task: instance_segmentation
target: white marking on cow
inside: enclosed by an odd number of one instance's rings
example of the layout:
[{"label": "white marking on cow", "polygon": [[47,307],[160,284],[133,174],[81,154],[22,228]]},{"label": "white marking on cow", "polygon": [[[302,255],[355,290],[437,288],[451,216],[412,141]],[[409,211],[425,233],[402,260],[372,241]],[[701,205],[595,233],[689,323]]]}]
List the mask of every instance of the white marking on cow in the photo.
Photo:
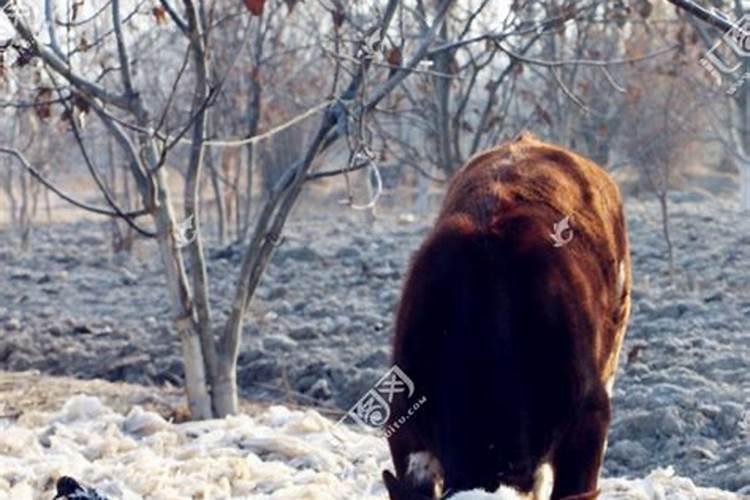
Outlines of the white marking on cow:
[{"label": "white marking on cow", "polygon": [[407,475],[413,483],[418,484],[428,483],[434,481],[442,476],[442,468],[439,462],[433,455],[426,451],[423,451],[410,454],[408,458]]},{"label": "white marking on cow", "polygon": [[450,500],[526,500],[527,497],[520,495],[517,490],[505,486],[501,486],[496,493],[490,493],[480,489],[477,489],[469,491],[460,492],[448,498]]},{"label": "white marking on cow", "polygon": [[602,449],[601,458],[601,462],[603,465],[604,461],[604,457],[605,457],[608,446],[608,438],[605,438],[605,440]]},{"label": "white marking on cow", "polygon": [[508,486],[502,485],[493,494],[480,489],[471,490],[457,493],[449,497],[449,500],[550,500],[554,485],[554,472],[550,464],[545,462],[536,469],[534,476],[534,486],[532,491],[527,493],[523,493],[514,488]]},{"label": "white marking on cow", "polygon": [[625,267],[625,262],[621,260],[619,266],[616,284],[616,288],[617,292],[616,297],[621,298],[624,290],[626,276]]},{"label": "white marking on cow", "polygon": [[611,400],[613,392],[613,388],[615,379],[615,375],[613,373],[605,382],[605,390],[607,394],[610,399]]},{"label": "white marking on cow", "polygon": [[554,471],[549,463],[545,462],[539,467],[535,473],[534,494],[534,498],[537,500],[549,500],[551,497],[554,485]]},{"label": "white marking on cow", "polygon": [[[613,373],[605,382],[605,390],[610,400],[612,399],[613,389],[615,379],[615,375]],[[602,448],[601,459],[602,463],[604,462],[604,458],[608,445],[608,440],[606,437]]]}]

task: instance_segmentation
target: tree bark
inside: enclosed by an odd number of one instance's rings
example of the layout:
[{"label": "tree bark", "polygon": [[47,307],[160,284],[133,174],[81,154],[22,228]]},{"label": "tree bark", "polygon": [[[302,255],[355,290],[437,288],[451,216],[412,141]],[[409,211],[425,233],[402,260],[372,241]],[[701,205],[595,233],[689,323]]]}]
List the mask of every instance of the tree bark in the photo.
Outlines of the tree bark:
[{"label": "tree bark", "polygon": [[744,212],[750,211],[750,162],[746,162],[742,161],[739,166],[740,182],[740,210]]},{"label": "tree bark", "polygon": [[662,228],[663,235],[667,246],[667,252],[670,280],[673,284],[675,280],[674,252],[669,228],[670,224],[669,220],[668,201],[668,196],[667,189],[659,194],[658,198],[659,200],[661,212]]},{"label": "tree bark", "polygon": [[200,182],[203,170],[205,135],[208,117],[206,101],[209,97],[208,78],[208,63],[202,19],[194,0],[184,0],[189,29],[190,44],[195,70],[195,85],[193,97],[192,112],[194,120],[184,195],[185,220],[192,221],[194,234],[187,248],[190,258],[193,297],[194,301],[193,306],[195,313],[192,317],[200,342],[200,350],[205,367],[205,378],[202,390],[209,394],[211,383],[215,378],[217,367],[217,356],[212,331],[210,304],[208,300],[208,279],[204,253],[201,225]]},{"label": "tree bark", "polygon": [[217,215],[217,236],[219,245],[224,246],[227,234],[226,231],[226,218],[225,201],[222,187],[218,172],[215,165],[213,152],[209,150],[206,153],[206,162],[210,175]]},{"label": "tree bark", "polygon": [[[435,69],[440,74],[433,77],[435,87],[436,125],[436,149],[438,153],[438,165],[445,175],[451,175],[454,165],[451,136],[451,124],[450,101],[451,79],[445,75],[451,74],[452,51],[443,51],[435,56]],[[444,22],[440,30],[440,35],[443,40],[448,40],[448,24]]]}]

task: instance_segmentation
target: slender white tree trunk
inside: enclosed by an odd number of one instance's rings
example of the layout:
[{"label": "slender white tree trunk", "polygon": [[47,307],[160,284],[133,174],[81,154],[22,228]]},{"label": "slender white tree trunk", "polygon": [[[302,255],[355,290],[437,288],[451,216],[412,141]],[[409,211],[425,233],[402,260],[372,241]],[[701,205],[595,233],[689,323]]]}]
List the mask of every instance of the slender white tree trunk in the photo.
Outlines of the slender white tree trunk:
[{"label": "slender white tree trunk", "polygon": [[[238,410],[238,394],[236,376],[237,362],[230,353],[220,356],[215,380],[212,389],[213,404],[216,417],[224,417],[232,414],[236,414]],[[241,335],[238,331],[237,335]]]},{"label": "slender white tree trunk", "polygon": [[182,346],[185,376],[185,386],[192,418],[198,420],[207,419],[213,416],[211,401],[207,382],[205,365],[200,338],[196,330],[191,297],[186,281],[184,266],[180,251],[176,244],[174,236],[175,219],[167,186],[167,173],[162,167],[156,175],[158,205],[155,221],[157,228],[157,238],[167,278],[167,286],[170,295],[172,310],[175,315],[175,324]]},{"label": "slender white tree trunk", "polygon": [[[377,189],[375,185],[374,173],[369,168],[364,169],[366,194],[368,203],[372,202],[377,194]],[[367,224],[373,225],[376,221],[377,217],[376,207],[377,205],[373,203],[366,211]]]},{"label": "slender white tree trunk", "polygon": [[[416,196],[415,209],[418,214],[425,215],[429,212],[430,191],[431,183],[430,179],[422,175],[418,175],[416,185],[416,189],[417,191]],[[425,169],[431,172],[434,170],[428,167]]]}]

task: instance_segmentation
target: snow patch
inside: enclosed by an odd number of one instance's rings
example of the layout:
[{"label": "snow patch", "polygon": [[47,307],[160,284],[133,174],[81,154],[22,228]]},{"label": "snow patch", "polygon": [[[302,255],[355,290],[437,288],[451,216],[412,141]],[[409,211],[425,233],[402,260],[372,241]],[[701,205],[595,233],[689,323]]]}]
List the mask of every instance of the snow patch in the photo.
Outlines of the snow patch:
[{"label": "snow patch", "polygon": [[[116,413],[95,398],[76,395],[58,413],[28,413],[18,422],[11,423],[0,435],[0,498],[19,500],[54,497],[53,484],[60,475],[73,476],[112,499],[135,500],[146,498],[190,498],[280,500],[386,500],[386,493],[380,479],[382,470],[392,468],[385,439],[336,425],[312,410],[301,411],[275,406],[254,417],[242,415],[219,420],[174,424],[136,406],[126,417]],[[643,479],[607,479],[602,482],[602,500],[739,500],[739,495],[695,486],[691,480],[674,476],[672,469],[659,469]],[[506,500],[519,497],[513,490],[505,489],[492,494],[480,491],[462,492],[453,496],[451,500]],[[339,439],[332,438],[334,427]]]},{"label": "snow patch", "polygon": [[99,416],[106,412],[106,408],[98,398],[86,395],[77,395],[68,400],[64,406],[60,418],[65,421],[69,422],[77,420],[82,420],[91,419]]},{"label": "snow patch", "polygon": [[137,406],[132,409],[123,422],[123,429],[126,433],[135,434],[142,436],[146,436],[151,435],[159,431],[166,430],[169,424],[159,415],[153,412],[145,411],[140,407]]},{"label": "snow patch", "polygon": [[509,487],[501,486],[497,492],[493,493],[489,493],[480,489],[477,489],[465,492],[461,492],[450,497],[449,500],[520,500],[526,497],[521,495],[515,490]]}]

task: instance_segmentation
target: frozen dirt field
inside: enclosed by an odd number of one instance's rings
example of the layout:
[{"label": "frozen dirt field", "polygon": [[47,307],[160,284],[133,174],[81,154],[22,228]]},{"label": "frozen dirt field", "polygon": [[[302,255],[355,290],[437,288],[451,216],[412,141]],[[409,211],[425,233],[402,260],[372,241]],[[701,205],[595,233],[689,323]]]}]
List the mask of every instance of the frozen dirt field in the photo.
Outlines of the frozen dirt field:
[{"label": "frozen dirt field", "polygon": [[[691,478],[698,485],[716,487],[750,496],[750,219],[737,213],[729,204],[692,193],[675,195],[671,206],[677,275],[674,286],[669,281],[657,204],[632,200],[627,203],[634,275],[633,310],[614,396],[614,412],[604,476],[644,477],[658,467],[674,466],[675,474]],[[239,376],[243,396],[281,403],[310,404],[320,409],[347,409],[388,368],[388,341],[402,277],[410,257],[429,227],[429,220],[387,214],[372,227],[342,208],[339,217],[293,219],[253,302],[243,344]],[[147,257],[152,243],[141,243],[132,256],[110,254],[103,223],[79,222],[36,229],[31,253],[17,250],[6,230],[0,234],[0,370],[39,370],[43,373],[151,384],[179,383],[181,379],[180,349],[171,327],[158,258]],[[235,246],[209,248],[208,262],[215,317],[219,326],[226,310],[240,256]]]}]

